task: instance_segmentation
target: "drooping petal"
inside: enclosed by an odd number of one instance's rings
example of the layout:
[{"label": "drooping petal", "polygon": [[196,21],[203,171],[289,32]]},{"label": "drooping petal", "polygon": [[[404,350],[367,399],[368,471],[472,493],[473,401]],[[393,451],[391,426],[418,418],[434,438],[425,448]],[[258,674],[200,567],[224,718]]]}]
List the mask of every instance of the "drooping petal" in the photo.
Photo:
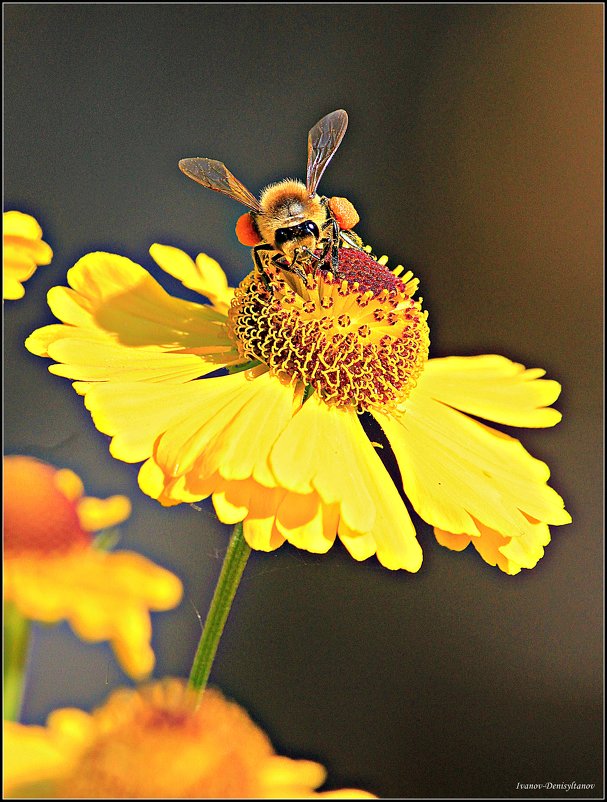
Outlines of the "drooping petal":
[{"label": "drooping petal", "polygon": [[60,363],[49,367],[51,373],[75,380],[88,382],[111,381],[135,382],[139,381],[158,382],[187,382],[217,370],[233,357],[227,348],[220,348],[208,354],[175,353],[155,349],[134,349],[113,342],[100,342],[94,337],[79,331],[75,336],[62,336],[48,346],[48,356]]},{"label": "drooping petal", "polygon": [[354,410],[326,406],[314,393],[293,418],[278,439],[270,455],[270,465],[280,485],[300,494],[316,491],[326,505],[339,505],[339,532],[347,536],[346,545],[355,534],[373,537],[378,560],[387,567],[417,571],[421,565],[422,556],[412,523],[403,502],[375,450],[366,436]]},{"label": "drooping petal", "polygon": [[438,542],[449,549],[461,551],[471,543],[484,561],[510,575],[518,574],[522,568],[530,569],[535,567],[540,559],[544,556],[544,548],[550,541],[550,532],[548,527],[545,523],[530,521],[531,526],[528,532],[519,537],[511,537],[505,536],[477,522],[479,534],[474,536],[462,535],[455,535],[438,529],[434,530]]},{"label": "drooping petal", "polygon": [[454,551],[463,551],[470,543],[472,536],[465,534],[454,534],[435,528],[434,530],[435,536],[439,544]]},{"label": "drooping petal", "polygon": [[366,471],[361,455],[357,448],[356,412],[324,405],[314,393],[304,404],[275,443],[270,456],[271,467],[280,485],[296,493],[306,494],[316,490],[326,504],[340,503],[340,516],[357,531],[366,532],[372,528],[375,518],[375,510],[373,500],[364,480]]},{"label": "drooping petal", "polygon": [[406,403],[406,411],[399,417],[375,415],[386,434],[397,458],[406,492],[417,512],[428,522],[442,530],[457,534],[479,534],[475,519],[488,527],[512,536],[529,535],[531,525],[527,516],[552,524],[568,523],[570,518],[559,495],[545,483],[550,474],[547,466],[530,455],[518,441],[500,433],[422,394],[413,393]]},{"label": "drooping petal", "polygon": [[268,486],[277,486],[267,464],[267,456],[274,441],[291,416],[294,402],[293,390],[268,373],[254,374],[248,371],[184,384],[110,383],[93,387],[86,393],[85,402],[98,429],[113,437],[109,450],[115,457],[130,462],[138,462],[153,457],[153,463],[147,464],[142,489],[156,497],[168,490],[157,472],[158,468],[169,482],[185,477],[180,486],[188,495],[180,498],[170,493],[174,501],[193,501],[209,495],[205,482],[216,474],[224,479],[236,481],[251,477]]},{"label": "drooping petal", "polygon": [[323,504],[317,493],[302,495],[289,492],[285,496],[276,513],[276,526],[281,535],[293,546],[315,553],[322,554],[327,552],[333,544],[338,531],[339,515],[339,508],[337,504],[329,505]]},{"label": "drooping petal", "polygon": [[417,384],[416,394],[425,394],[454,408],[485,419],[508,425],[523,427],[546,427],[556,425],[561,419],[561,413],[548,407],[558,398],[561,388],[557,381],[540,379],[546,372],[541,369],[527,369],[503,356],[493,355],[483,355],[468,357],[449,357],[429,360]]},{"label": "drooping petal", "polygon": [[85,405],[91,413],[94,422],[99,431],[111,436],[110,451],[113,456],[126,462],[138,462],[144,460],[152,454],[156,440],[164,433],[173,421],[205,410],[207,381],[178,384],[131,383],[111,382],[91,386],[85,396]]},{"label": "drooping petal", "polygon": [[183,415],[173,421],[160,438],[155,448],[154,458],[167,474],[174,477],[191,472],[190,488],[199,478],[202,482],[215,473],[227,480],[242,480],[250,477],[267,486],[276,486],[276,482],[269,470],[267,460],[272,444],[293,414],[293,390],[265,372],[253,377],[250,370],[229,376],[205,380],[197,390],[200,406],[195,416]]}]

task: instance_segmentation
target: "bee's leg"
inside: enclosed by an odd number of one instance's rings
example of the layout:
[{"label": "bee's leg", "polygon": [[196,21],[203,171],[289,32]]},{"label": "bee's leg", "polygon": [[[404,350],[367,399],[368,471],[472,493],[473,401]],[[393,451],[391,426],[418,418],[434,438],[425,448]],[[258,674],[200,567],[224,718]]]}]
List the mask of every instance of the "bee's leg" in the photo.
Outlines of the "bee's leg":
[{"label": "bee's leg", "polygon": [[261,256],[261,252],[264,252],[263,256],[266,256],[268,251],[274,251],[274,248],[270,245],[266,243],[261,243],[252,249],[254,263],[264,282],[269,290],[271,289],[270,281],[265,271],[265,266]]},{"label": "bee's leg", "polygon": [[322,260],[322,256],[319,256],[315,253],[307,246],[302,246],[300,250],[306,254],[309,258],[315,262],[323,261]]},{"label": "bee's leg", "polygon": [[338,266],[339,256],[339,239],[340,229],[335,219],[331,215],[323,227],[323,237],[325,229],[329,229],[330,231],[320,259],[321,263],[324,263],[330,251],[331,271],[337,277],[339,270]]},{"label": "bee's leg", "polygon": [[[340,239],[344,241],[349,247],[361,251],[366,252],[362,246],[362,240],[352,231],[343,231],[340,229],[339,235]],[[377,258],[373,254],[369,254],[375,258]]]},{"label": "bee's leg", "polygon": [[285,264],[284,258],[279,255],[275,256],[272,260],[273,264],[274,264],[282,269],[295,274],[305,283],[308,279],[297,263],[299,255],[298,248],[295,252],[295,259],[289,264]]},{"label": "bee's leg", "polygon": [[339,227],[336,221],[332,217],[332,229],[330,245],[331,249],[331,268],[334,275],[337,276],[339,269]]}]

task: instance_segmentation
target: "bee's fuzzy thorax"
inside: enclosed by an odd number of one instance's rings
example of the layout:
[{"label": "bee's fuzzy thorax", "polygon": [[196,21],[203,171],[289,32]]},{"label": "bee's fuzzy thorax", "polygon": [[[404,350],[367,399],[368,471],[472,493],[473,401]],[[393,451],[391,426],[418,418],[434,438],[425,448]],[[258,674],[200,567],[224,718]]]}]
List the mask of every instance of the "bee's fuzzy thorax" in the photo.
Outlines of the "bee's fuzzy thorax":
[{"label": "bee's fuzzy thorax", "polygon": [[300,198],[302,202],[308,199],[309,197],[306,187],[302,182],[296,179],[287,178],[287,179],[267,185],[262,191],[260,195],[260,204],[264,209],[276,204],[276,202],[287,197]]}]

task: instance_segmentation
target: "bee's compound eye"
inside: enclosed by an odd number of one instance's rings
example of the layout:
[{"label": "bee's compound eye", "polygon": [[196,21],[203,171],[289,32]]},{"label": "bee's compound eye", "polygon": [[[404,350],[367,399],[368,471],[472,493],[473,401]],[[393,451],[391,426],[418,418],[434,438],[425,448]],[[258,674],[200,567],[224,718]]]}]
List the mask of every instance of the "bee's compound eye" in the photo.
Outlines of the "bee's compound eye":
[{"label": "bee's compound eye", "polygon": [[311,221],[306,221],[303,225],[306,231],[311,234],[318,240],[319,234],[319,230],[314,222],[310,220]]},{"label": "bee's compound eye", "polygon": [[277,229],[275,233],[275,241],[277,245],[282,245],[288,241],[293,238],[293,234],[292,229],[288,228],[283,228],[281,229]]}]

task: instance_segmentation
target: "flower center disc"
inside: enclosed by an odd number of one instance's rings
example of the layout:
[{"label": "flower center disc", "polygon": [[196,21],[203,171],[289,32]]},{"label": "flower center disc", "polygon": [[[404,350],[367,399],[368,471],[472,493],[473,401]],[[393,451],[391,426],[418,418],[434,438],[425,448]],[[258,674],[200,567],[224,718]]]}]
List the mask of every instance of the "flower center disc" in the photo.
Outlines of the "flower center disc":
[{"label": "flower center disc", "polygon": [[256,271],[248,275],[237,289],[229,313],[229,329],[242,357],[262,361],[280,379],[311,386],[328,404],[389,411],[402,402],[414,387],[427,359],[429,344],[427,313],[421,310],[421,303],[411,298],[417,287],[416,280],[403,281],[366,253],[352,248],[340,248],[337,275],[318,267],[305,281],[295,274],[272,267],[265,268],[263,275]]}]

